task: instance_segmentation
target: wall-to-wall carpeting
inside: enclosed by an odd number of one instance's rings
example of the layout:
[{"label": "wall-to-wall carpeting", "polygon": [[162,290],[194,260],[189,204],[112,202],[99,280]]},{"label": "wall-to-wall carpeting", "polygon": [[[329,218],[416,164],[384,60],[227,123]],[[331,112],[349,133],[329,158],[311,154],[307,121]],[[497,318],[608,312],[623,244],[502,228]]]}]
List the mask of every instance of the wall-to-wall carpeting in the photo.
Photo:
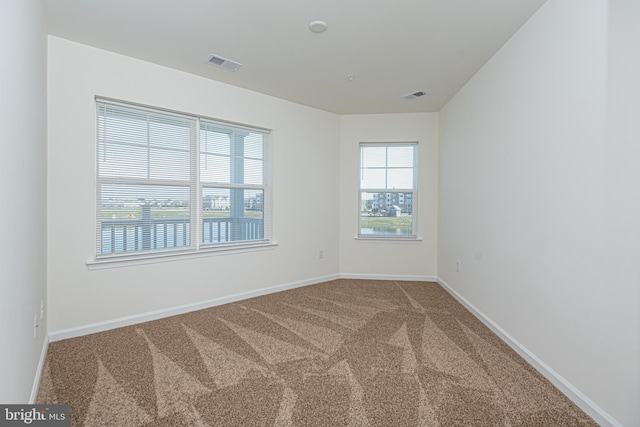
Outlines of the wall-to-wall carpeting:
[{"label": "wall-to-wall carpeting", "polygon": [[414,426],[593,426],[597,425],[437,284],[428,282],[406,282],[341,279],[82,337],[55,342],[49,346],[37,403],[69,403],[73,426],[108,426]]}]

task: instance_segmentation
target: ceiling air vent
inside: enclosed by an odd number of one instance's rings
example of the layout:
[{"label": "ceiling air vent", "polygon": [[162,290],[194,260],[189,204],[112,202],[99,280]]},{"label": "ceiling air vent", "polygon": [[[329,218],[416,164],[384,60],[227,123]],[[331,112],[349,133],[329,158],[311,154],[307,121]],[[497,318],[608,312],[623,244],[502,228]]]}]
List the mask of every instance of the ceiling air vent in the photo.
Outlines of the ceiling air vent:
[{"label": "ceiling air vent", "polygon": [[225,58],[221,57],[222,56],[211,54],[207,61],[209,64],[231,71],[236,71],[241,65],[241,64]]},{"label": "ceiling air vent", "polygon": [[427,95],[427,93],[423,91],[418,91],[416,92],[410,93],[403,96],[403,98],[408,99],[412,99],[426,95]]}]

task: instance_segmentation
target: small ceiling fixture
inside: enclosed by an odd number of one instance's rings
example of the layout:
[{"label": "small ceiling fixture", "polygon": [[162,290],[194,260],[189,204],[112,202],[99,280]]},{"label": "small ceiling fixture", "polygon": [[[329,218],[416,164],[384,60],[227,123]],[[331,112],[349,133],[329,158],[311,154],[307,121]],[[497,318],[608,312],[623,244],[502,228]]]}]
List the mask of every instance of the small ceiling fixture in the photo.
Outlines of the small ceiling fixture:
[{"label": "small ceiling fixture", "polygon": [[207,61],[211,65],[212,65],[231,71],[236,71],[242,64],[236,62],[220,56],[219,55],[211,54]]},{"label": "small ceiling fixture", "polygon": [[409,99],[414,99],[428,94],[424,91],[415,91],[417,92],[410,93],[403,96],[402,98]]},{"label": "small ceiling fixture", "polygon": [[312,21],[309,25],[309,30],[315,33],[323,33],[327,28],[327,23],[323,21],[317,20],[316,21]]}]

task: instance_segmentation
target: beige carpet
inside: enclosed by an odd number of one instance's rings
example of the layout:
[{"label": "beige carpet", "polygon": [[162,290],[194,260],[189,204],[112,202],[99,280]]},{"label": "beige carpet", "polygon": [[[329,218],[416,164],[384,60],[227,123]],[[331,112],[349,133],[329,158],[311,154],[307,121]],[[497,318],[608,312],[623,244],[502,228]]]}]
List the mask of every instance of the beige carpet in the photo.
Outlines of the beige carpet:
[{"label": "beige carpet", "polygon": [[359,280],[337,280],[114,330],[50,344],[37,402],[70,404],[72,426],[515,426],[593,426],[597,425],[455,300],[436,283]]}]

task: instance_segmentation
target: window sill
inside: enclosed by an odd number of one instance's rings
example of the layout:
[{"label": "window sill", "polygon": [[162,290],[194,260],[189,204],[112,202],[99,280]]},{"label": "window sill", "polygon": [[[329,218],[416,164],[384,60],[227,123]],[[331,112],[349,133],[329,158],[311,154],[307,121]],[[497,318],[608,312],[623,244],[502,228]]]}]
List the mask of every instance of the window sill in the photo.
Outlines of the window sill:
[{"label": "window sill", "polygon": [[89,270],[95,270],[122,267],[159,263],[221,255],[243,253],[274,249],[279,245],[275,242],[269,242],[257,244],[232,246],[205,248],[198,250],[189,249],[180,251],[174,251],[159,253],[136,255],[127,255],[96,259],[85,262]]},{"label": "window sill", "polygon": [[368,243],[372,242],[381,243],[420,243],[423,239],[420,237],[408,237],[386,236],[375,237],[363,236],[358,236],[354,237],[357,242],[363,242]]}]

